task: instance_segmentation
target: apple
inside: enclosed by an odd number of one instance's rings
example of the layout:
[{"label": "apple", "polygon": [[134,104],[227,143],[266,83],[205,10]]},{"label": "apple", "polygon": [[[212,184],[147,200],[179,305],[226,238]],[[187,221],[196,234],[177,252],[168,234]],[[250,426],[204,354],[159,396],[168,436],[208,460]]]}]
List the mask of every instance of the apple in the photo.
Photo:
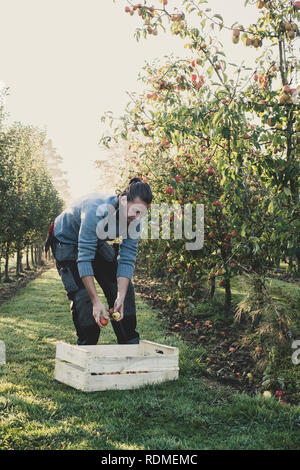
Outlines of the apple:
[{"label": "apple", "polygon": [[300,1],[294,1],[293,5],[296,10],[300,10]]},{"label": "apple", "polygon": [[286,31],[290,31],[292,28],[292,27],[291,23],[287,22],[286,22],[284,26]]},{"label": "apple", "polygon": [[264,391],[262,395],[264,397],[262,398],[268,399],[272,398],[272,395],[270,391]]},{"label": "apple", "polygon": [[286,104],[291,103],[291,98],[289,94],[285,93],[283,93],[280,97],[280,101],[279,99],[280,104]]},{"label": "apple", "polygon": [[118,312],[114,312],[112,315],[113,320],[117,321],[121,318],[121,314]]},{"label": "apple", "polygon": [[173,195],[174,193],[174,189],[170,187],[167,187],[165,191],[166,194],[170,194]]},{"label": "apple", "polygon": [[265,2],[262,0],[258,0],[257,5],[258,8],[261,9],[265,7]]},{"label": "apple", "polygon": [[103,317],[100,319],[100,321],[101,325],[106,326],[108,323],[108,319],[107,319]]},{"label": "apple", "polygon": [[260,44],[260,41],[257,37],[256,39],[255,37],[254,42],[253,44],[255,48],[258,48]]}]

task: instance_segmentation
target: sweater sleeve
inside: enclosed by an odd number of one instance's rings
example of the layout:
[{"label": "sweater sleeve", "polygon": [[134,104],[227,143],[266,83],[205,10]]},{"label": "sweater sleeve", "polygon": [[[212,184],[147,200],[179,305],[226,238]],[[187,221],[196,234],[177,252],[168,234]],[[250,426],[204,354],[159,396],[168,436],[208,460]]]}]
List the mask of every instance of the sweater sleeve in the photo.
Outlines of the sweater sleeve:
[{"label": "sweater sleeve", "polygon": [[96,229],[99,218],[96,214],[96,207],[92,204],[87,201],[81,211],[81,223],[79,231],[78,240],[78,257],[77,261],[78,265],[78,271],[81,278],[85,276],[94,276],[92,261],[94,260],[97,246],[98,240]]},{"label": "sweater sleeve", "polygon": [[120,245],[120,255],[118,261],[117,277],[125,277],[131,279],[133,274],[134,266],[138,249],[138,243],[140,238],[141,232],[141,226],[142,222],[140,222],[137,227],[138,237],[133,239],[134,238],[127,238],[123,239]]}]

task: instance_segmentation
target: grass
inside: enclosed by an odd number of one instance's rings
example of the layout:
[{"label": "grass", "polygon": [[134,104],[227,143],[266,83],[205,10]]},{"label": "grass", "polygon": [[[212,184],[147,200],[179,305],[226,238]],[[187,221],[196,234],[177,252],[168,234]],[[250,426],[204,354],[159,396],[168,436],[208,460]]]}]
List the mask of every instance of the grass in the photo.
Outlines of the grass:
[{"label": "grass", "polygon": [[[190,347],[175,334],[167,333],[158,311],[154,311],[137,296],[138,328],[142,338],[180,347],[180,377],[178,381],[126,391],[110,391],[87,394],[73,389],[53,380],[56,341],[61,340],[75,344],[76,339],[66,296],[55,269],[51,269],[30,283],[0,308],[0,339],[5,340],[7,351],[7,366],[0,366],[0,449],[118,449],[123,450],[152,449],[174,450],[193,449],[298,449],[300,441],[300,407],[279,405],[274,399],[264,400],[259,396],[250,397],[208,381],[202,377],[198,364],[202,362],[203,349]],[[115,337],[109,325],[102,336],[101,343],[116,343]]]}]

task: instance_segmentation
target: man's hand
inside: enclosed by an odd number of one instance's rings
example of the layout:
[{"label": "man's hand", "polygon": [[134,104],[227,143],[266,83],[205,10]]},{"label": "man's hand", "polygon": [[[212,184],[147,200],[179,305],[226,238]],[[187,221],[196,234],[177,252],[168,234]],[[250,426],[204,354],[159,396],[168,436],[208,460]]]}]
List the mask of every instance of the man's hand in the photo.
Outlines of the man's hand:
[{"label": "man's hand", "polygon": [[129,283],[129,279],[124,277],[118,277],[117,280],[118,288],[118,292],[117,297],[115,301],[114,308],[114,312],[119,312],[121,316],[119,320],[116,321],[118,321],[122,320],[124,315],[124,301],[127,291]]},{"label": "man's hand", "polygon": [[94,303],[93,304],[93,316],[97,324],[100,328],[104,328],[106,326],[101,324],[101,318],[106,318],[108,321],[109,317],[109,316],[107,312],[106,311],[105,307],[100,300],[98,300]]},{"label": "man's hand", "polygon": [[105,307],[100,300],[97,293],[94,282],[94,277],[92,276],[83,276],[82,279],[84,285],[87,290],[93,305],[93,316],[97,324],[102,329],[105,325],[100,324],[101,317],[103,317],[107,319],[109,319],[109,317],[106,311]]},{"label": "man's hand", "polygon": [[115,299],[114,308],[114,312],[119,312],[120,314],[120,318],[117,320],[115,321],[119,321],[123,319],[124,309],[124,298],[119,296],[118,296],[116,300]]}]

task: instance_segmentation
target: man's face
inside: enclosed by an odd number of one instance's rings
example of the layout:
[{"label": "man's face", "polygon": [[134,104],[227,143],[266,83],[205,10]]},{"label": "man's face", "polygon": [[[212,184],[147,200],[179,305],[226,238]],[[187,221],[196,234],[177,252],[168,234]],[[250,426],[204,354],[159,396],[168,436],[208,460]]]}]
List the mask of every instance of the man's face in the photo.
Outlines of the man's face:
[{"label": "man's face", "polygon": [[135,198],[134,201],[128,202],[126,196],[121,197],[121,203],[124,208],[126,207],[126,202],[127,204],[127,223],[130,224],[133,220],[138,219],[147,214],[147,210],[150,208],[150,204],[147,204],[138,197]]}]

